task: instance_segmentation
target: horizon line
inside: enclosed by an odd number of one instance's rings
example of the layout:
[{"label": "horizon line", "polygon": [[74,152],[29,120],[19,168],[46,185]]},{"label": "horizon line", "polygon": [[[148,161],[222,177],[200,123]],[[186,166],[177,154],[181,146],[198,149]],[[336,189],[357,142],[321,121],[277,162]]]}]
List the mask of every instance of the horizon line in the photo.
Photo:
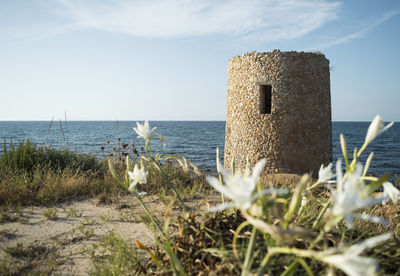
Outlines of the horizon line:
[{"label": "horizon line", "polygon": [[[55,122],[59,121],[64,122],[142,122],[147,121],[152,122],[156,121],[163,122],[226,122],[226,120],[173,120],[157,119],[153,120],[137,120],[133,119],[131,120],[121,120],[117,119],[113,120],[109,119],[101,120],[92,119],[94,120],[81,119],[83,120],[0,120],[0,122],[50,122],[54,121]],[[369,120],[362,121],[360,120],[331,120],[331,122],[372,122]],[[400,122],[400,121],[394,121],[392,122],[396,123]],[[391,122],[389,121],[383,121],[386,122]]]}]

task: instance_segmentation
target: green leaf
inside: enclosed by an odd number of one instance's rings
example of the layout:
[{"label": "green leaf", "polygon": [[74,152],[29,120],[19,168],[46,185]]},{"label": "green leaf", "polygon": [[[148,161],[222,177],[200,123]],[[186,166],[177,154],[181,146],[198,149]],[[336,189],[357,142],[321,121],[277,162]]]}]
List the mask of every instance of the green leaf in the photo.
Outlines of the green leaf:
[{"label": "green leaf", "polygon": [[390,178],[391,177],[391,173],[388,173],[383,176],[379,178],[375,181],[372,181],[372,182],[368,184],[368,190],[369,194],[373,193],[374,192],[380,188],[383,184],[383,183],[387,182]]},{"label": "green leaf", "polygon": [[295,213],[300,203],[302,198],[302,194],[306,187],[310,177],[310,175],[306,174],[304,175],[303,175],[300,181],[297,185],[295,189],[294,193],[290,202],[289,208],[287,212],[285,217],[285,221],[282,228],[286,229],[292,217]]}]

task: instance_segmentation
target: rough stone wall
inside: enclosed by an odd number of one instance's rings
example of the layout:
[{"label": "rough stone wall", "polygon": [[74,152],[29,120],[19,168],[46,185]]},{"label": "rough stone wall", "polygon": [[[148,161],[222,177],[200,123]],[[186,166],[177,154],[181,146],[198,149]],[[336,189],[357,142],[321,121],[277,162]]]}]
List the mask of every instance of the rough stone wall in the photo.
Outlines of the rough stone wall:
[{"label": "rough stone wall", "polygon": [[[264,173],[291,173],[300,174],[311,172],[315,175],[322,164],[328,165],[332,158],[330,81],[329,62],[323,54],[300,52],[282,52],[276,50],[266,53],[252,53],[232,58],[228,64],[228,90],[226,132],[224,156],[225,168],[230,169],[234,157],[236,168],[245,169],[247,155],[253,165],[262,158],[267,158]],[[271,114],[260,114],[260,85],[272,85],[272,100]]]}]

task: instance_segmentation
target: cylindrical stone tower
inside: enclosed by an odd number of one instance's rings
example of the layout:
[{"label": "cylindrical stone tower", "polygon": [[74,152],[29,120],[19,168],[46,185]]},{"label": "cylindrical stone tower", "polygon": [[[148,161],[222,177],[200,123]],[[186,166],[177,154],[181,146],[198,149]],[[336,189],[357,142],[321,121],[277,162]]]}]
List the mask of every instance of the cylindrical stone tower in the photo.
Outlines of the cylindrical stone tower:
[{"label": "cylindrical stone tower", "polygon": [[244,169],[246,165],[247,156],[253,165],[262,158],[267,158],[264,173],[292,173],[297,174],[310,173],[317,174],[321,164],[327,165],[332,160],[330,79],[329,62],[323,54],[317,53],[295,52],[282,52],[276,50],[266,53],[252,53],[232,58],[229,62],[228,69],[228,88],[226,134],[225,138],[224,165],[229,170],[234,159],[236,168]]}]

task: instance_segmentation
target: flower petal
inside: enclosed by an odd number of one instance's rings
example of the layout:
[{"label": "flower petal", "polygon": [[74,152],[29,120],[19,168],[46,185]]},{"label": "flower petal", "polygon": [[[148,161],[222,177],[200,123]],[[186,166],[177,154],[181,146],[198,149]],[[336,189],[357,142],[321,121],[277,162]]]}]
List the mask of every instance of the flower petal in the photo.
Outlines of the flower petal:
[{"label": "flower petal", "polygon": [[354,245],[350,246],[348,250],[350,254],[360,254],[365,250],[373,247],[378,244],[391,238],[392,235],[389,231],[388,233],[382,234],[381,235],[370,238],[363,241]]},{"label": "flower petal", "polygon": [[232,203],[224,203],[217,206],[211,207],[207,210],[210,212],[216,212],[223,211],[223,210],[236,206]]},{"label": "flower petal", "polygon": [[252,173],[254,178],[258,179],[266,162],[266,159],[263,159],[259,160],[256,164],[253,169],[253,173]]},{"label": "flower petal", "polygon": [[400,192],[393,184],[389,182],[384,182],[386,183],[383,183],[384,192],[384,196],[385,196],[389,198],[395,203],[399,202],[400,200]]},{"label": "flower petal", "polygon": [[392,122],[385,126],[380,115],[376,115],[370,125],[367,131],[367,133],[365,139],[365,144],[367,145],[371,142],[379,135],[387,130],[392,126],[394,122]]},{"label": "flower petal", "polygon": [[361,214],[355,214],[352,216],[365,220],[370,221],[375,223],[380,224],[384,226],[388,226],[390,224],[384,219],[379,217],[373,216],[363,213]]}]

